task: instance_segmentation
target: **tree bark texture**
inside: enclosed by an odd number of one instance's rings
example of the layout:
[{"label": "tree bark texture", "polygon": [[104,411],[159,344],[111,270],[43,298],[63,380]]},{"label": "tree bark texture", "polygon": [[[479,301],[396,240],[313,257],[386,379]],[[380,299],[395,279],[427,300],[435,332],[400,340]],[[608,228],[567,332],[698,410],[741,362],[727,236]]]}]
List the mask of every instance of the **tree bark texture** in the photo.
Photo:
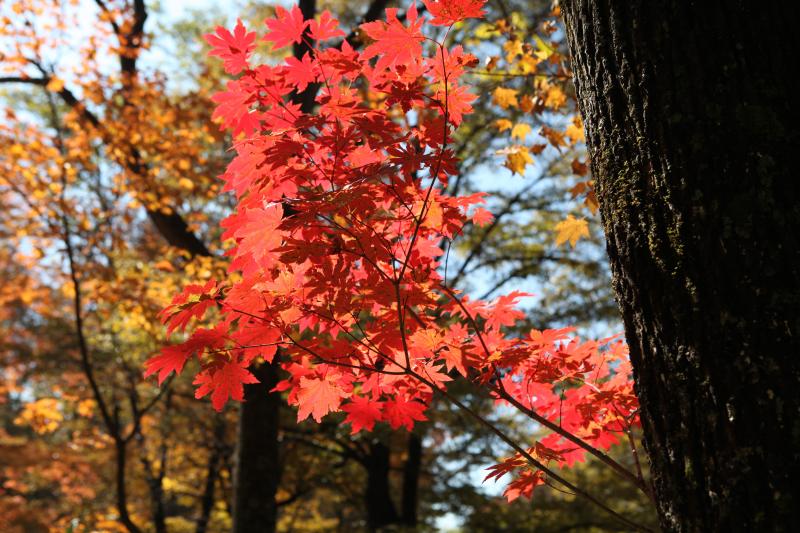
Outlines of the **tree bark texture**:
[{"label": "tree bark texture", "polygon": [[673,531],[796,531],[800,509],[800,245],[800,196],[795,166],[798,154],[799,11],[798,2],[772,2],[661,0],[562,0],[561,7],[565,19],[574,75],[613,273],[613,283],[630,348],[660,519],[663,529]]},{"label": "tree bark texture", "polygon": [[277,516],[277,507],[275,498],[282,472],[280,456],[279,429],[279,417],[281,398],[279,392],[270,393],[279,380],[279,358],[277,354],[273,363],[264,363],[252,370],[259,383],[245,385],[245,401],[241,404],[235,462],[233,525],[233,533],[270,533],[275,531]]}]

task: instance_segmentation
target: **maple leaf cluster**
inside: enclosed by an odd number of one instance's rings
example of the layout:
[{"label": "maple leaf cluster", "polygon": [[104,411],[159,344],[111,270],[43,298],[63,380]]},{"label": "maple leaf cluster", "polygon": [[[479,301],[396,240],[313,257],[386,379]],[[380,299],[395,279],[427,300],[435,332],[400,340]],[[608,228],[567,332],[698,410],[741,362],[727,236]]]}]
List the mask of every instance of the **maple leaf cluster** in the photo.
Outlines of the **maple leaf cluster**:
[{"label": "maple leaf cluster", "polygon": [[[481,385],[498,401],[513,406],[554,432],[536,445],[536,457],[566,465],[582,458],[588,446],[606,448],[638,420],[624,344],[610,340],[582,342],[570,336],[571,329],[534,331],[522,339],[505,332],[525,315],[516,306],[526,294],[515,292],[492,301],[473,300],[448,287],[439,269],[445,242],[456,238],[466,223],[489,224],[492,214],[479,207],[486,195],[448,196],[442,188],[457,172],[458,162],[450,148],[452,135],[475,99],[461,75],[478,60],[458,46],[449,49],[423,32],[427,23],[412,4],[402,21],[396,9],[387,9],[386,20],[362,24],[361,31],[371,40],[363,51],[354,50],[327,10],[316,20],[304,20],[298,8],[278,9],[264,37],[275,49],[305,41],[311,49],[300,59],[290,58],[278,65],[250,65],[256,36],[238,23],[232,34],[221,28],[207,38],[233,78],[216,98],[216,118],[235,135],[235,156],[222,178],[238,200],[237,210],[222,223],[230,243],[230,279],[187,287],[162,314],[169,330],[181,332],[216,308],[213,328],[197,327],[184,342],[170,346],[147,363],[146,375],[158,374],[160,382],[195,356],[199,361],[197,398],[210,394],[214,408],[220,411],[228,399],[243,400],[243,384],[256,381],[248,366],[278,357],[287,377],[277,387],[297,409],[299,420],[343,412],[354,433],[382,424],[410,429],[421,420],[434,393],[446,394],[446,383],[460,375]],[[425,1],[434,23],[447,26],[482,13],[483,1]],[[514,457],[503,471],[522,470],[509,495],[528,495],[544,475]],[[293,97],[314,83],[320,86],[314,113],[305,113]]]}]

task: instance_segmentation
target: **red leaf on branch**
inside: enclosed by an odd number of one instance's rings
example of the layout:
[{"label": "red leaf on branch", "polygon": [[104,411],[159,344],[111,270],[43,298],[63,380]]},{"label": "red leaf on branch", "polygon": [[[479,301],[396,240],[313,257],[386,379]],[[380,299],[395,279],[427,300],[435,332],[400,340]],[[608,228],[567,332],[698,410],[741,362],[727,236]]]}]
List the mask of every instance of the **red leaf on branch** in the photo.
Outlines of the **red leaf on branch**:
[{"label": "red leaf on branch", "polygon": [[374,424],[382,419],[382,414],[381,409],[384,403],[375,401],[363,396],[354,396],[349,403],[342,406],[342,410],[348,413],[344,421],[351,424],[351,434],[355,434],[363,429],[367,431],[372,431]]},{"label": "red leaf on branch", "polygon": [[298,422],[304,420],[311,414],[315,421],[320,422],[324,416],[330,412],[337,411],[343,398],[347,396],[346,392],[341,388],[330,378],[334,377],[330,374],[322,378],[318,379],[301,378],[298,395]]},{"label": "red leaf on branch", "polygon": [[223,27],[219,26],[215,28],[216,34],[208,34],[204,35],[205,40],[213,47],[209,55],[217,56],[223,59],[225,71],[231,74],[236,74],[248,68],[248,59],[249,55],[255,48],[256,32],[247,32],[241,20],[237,20],[237,24],[232,33]]},{"label": "red leaf on branch", "polygon": [[478,207],[480,208],[476,208],[471,217],[473,223],[479,226],[483,226],[487,225],[493,221],[494,217],[492,213],[485,209]]},{"label": "red leaf on branch", "polygon": [[428,10],[435,17],[431,20],[431,24],[438,25],[449,26],[467,18],[482,18],[485,13],[482,8],[487,0],[424,0],[424,3]]},{"label": "red leaf on branch", "polygon": [[227,401],[231,399],[243,401],[244,390],[242,385],[260,382],[237,360],[224,363],[221,367],[207,369],[198,374],[193,383],[199,386],[195,393],[195,398],[202,398],[210,393],[213,407],[216,411],[221,411]]},{"label": "red leaf on branch", "polygon": [[270,31],[266,33],[263,39],[273,43],[273,48],[278,49],[296,43],[298,44],[302,42],[304,32],[310,21],[304,20],[301,10],[296,5],[289,11],[280,6],[276,6],[276,17],[266,19],[265,22]]},{"label": "red leaf on branch", "polygon": [[509,503],[521,497],[531,499],[534,488],[539,485],[544,484],[544,473],[540,471],[532,471],[528,470],[520,474],[518,478],[511,482],[504,491],[504,495]]},{"label": "red leaf on branch", "polygon": [[419,20],[416,5],[412,3],[407,12],[406,20],[410,23],[408,27],[404,25],[397,19],[397,8],[386,9],[387,22],[377,21],[364,24],[360,27],[374,42],[365,49],[363,55],[364,59],[380,56],[376,65],[376,70],[382,70],[398,65],[406,66],[418,62],[422,52],[421,43],[425,40],[421,31],[422,19]]},{"label": "red leaf on branch", "polygon": [[424,421],[428,419],[423,415],[425,409],[425,405],[417,401],[412,400],[408,401],[397,398],[386,401],[384,405],[384,415],[385,419],[393,429],[397,429],[403,425],[410,432],[415,421]]},{"label": "red leaf on branch", "polygon": [[339,27],[338,21],[333,18],[328,10],[324,10],[317,19],[310,21],[309,32],[311,38],[317,41],[329,40],[338,37],[344,37],[344,32]]}]

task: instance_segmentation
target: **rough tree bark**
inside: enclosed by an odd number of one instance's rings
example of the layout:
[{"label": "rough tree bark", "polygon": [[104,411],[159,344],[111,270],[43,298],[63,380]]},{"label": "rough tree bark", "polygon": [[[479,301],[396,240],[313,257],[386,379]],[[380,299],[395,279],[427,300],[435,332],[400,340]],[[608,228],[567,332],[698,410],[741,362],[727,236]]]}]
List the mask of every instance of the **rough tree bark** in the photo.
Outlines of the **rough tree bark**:
[{"label": "rough tree bark", "polygon": [[667,531],[787,531],[797,527],[800,510],[800,412],[800,190],[794,168],[799,153],[797,80],[800,76],[798,2],[771,3],[662,0],[562,0],[580,109],[583,115],[617,297],[629,343],[661,523]]}]

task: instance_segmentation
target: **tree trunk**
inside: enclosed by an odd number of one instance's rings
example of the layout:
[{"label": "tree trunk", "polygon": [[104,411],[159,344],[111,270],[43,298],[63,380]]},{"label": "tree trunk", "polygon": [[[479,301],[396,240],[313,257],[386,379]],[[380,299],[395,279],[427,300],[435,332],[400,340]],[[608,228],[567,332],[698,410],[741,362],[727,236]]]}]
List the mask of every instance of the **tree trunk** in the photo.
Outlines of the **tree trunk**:
[{"label": "tree trunk", "polygon": [[370,449],[365,464],[367,472],[367,483],[365,495],[365,504],[367,512],[368,527],[372,531],[397,522],[399,517],[391,498],[391,487],[389,478],[391,454],[390,448],[378,440],[370,444]]},{"label": "tree trunk", "polygon": [[617,298],[630,347],[661,524],[670,531],[795,531],[800,513],[800,265],[800,193],[794,167],[799,150],[796,80],[800,79],[798,2],[773,3],[660,0],[562,0],[580,108],[583,115]]},{"label": "tree trunk", "polygon": [[225,440],[227,426],[225,416],[221,413],[217,413],[214,417],[214,431],[213,440],[210,446],[209,456],[207,464],[205,485],[200,504],[200,512],[196,524],[195,533],[206,533],[216,499],[215,494],[215,487],[220,475],[221,467],[224,460],[226,443]]},{"label": "tree trunk", "polygon": [[277,508],[275,497],[282,473],[279,451],[279,413],[281,402],[280,394],[268,392],[278,383],[279,358],[276,354],[275,360],[269,364],[262,364],[251,370],[260,383],[245,385],[245,399],[240,408],[234,484],[234,533],[270,533],[276,530]]},{"label": "tree trunk", "polygon": [[400,522],[405,526],[409,528],[416,528],[418,521],[418,515],[417,510],[418,506],[419,484],[419,480],[422,464],[422,438],[415,432],[408,433],[407,448],[407,457],[404,465],[403,474],[401,515]]}]

